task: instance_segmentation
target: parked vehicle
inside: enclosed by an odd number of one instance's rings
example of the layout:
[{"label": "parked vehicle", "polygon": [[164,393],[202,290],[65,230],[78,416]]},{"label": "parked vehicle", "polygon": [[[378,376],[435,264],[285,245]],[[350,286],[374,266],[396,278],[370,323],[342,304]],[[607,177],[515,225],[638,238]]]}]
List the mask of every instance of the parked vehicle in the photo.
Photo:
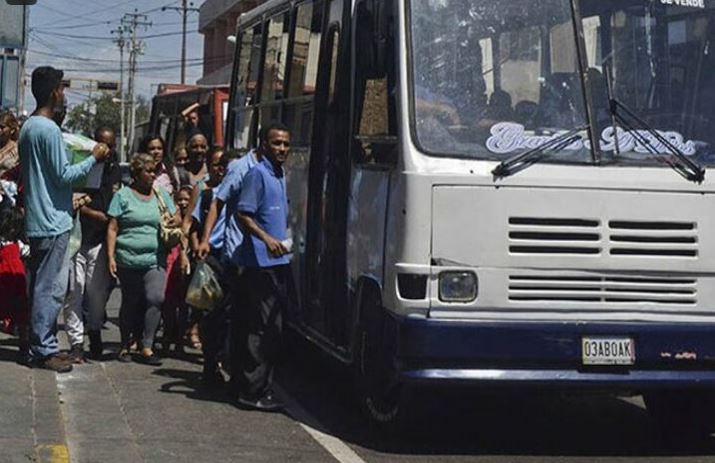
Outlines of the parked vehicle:
[{"label": "parked vehicle", "polygon": [[255,146],[259,123],[279,118],[293,130],[293,153],[287,169],[294,254],[293,268],[299,292],[298,330],[340,360],[355,367],[363,407],[376,422],[393,423],[411,409],[404,403],[406,388],[422,383],[463,384],[475,387],[534,387],[644,394],[650,412],[667,423],[711,424],[715,394],[715,185],[708,172],[715,161],[715,78],[715,54],[708,51],[715,35],[715,7],[698,2],[647,2],[640,0],[512,0],[506,3],[483,0],[400,1],[387,0],[270,1],[240,18],[226,144],[245,149]]},{"label": "parked vehicle", "polygon": [[167,153],[173,153],[175,147],[186,142],[186,136],[188,132],[186,124],[186,115],[181,113],[194,108],[198,111],[200,124],[199,128],[207,137],[213,146],[224,146],[224,130],[228,97],[228,86],[198,86],[171,84],[163,84],[159,86],[158,94],[153,98],[151,116],[148,127],[150,133],[159,133],[167,142]]}]

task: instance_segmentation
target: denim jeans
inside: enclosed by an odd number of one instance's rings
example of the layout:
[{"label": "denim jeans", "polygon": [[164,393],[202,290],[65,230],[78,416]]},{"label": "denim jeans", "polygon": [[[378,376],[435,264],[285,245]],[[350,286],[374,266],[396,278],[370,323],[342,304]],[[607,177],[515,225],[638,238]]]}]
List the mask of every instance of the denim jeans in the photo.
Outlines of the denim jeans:
[{"label": "denim jeans", "polygon": [[59,352],[57,336],[57,318],[64,302],[69,280],[69,231],[56,236],[30,239],[30,298],[31,310],[30,333],[30,356],[41,358],[53,355]]}]

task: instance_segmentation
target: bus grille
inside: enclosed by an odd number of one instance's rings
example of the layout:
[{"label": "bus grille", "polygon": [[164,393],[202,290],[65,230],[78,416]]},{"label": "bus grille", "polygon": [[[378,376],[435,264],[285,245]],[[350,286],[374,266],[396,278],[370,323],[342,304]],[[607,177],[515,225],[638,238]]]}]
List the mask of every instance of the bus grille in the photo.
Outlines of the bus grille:
[{"label": "bus grille", "polygon": [[509,287],[508,296],[510,301],[521,302],[550,302],[631,304],[638,303],[679,305],[695,305],[697,301],[697,278],[657,277],[639,277],[626,275],[618,276],[555,276],[511,275],[509,279]]},{"label": "bus grille", "polygon": [[697,222],[611,220],[602,224],[599,220],[578,218],[510,217],[508,231],[509,253],[513,255],[572,255],[597,256],[608,255],[621,258],[634,257],[658,257],[695,259],[698,255]]}]

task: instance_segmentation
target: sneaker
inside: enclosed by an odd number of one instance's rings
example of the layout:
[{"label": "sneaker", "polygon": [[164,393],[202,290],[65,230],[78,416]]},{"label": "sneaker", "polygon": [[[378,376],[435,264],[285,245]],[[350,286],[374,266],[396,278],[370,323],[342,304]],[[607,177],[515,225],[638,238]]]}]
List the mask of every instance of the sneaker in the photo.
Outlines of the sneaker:
[{"label": "sneaker", "polygon": [[52,355],[38,361],[36,367],[49,370],[59,373],[66,373],[72,371],[73,367],[72,363],[67,360],[63,360],[58,354]]},{"label": "sneaker", "polygon": [[69,358],[68,360],[72,363],[77,364],[81,364],[85,362],[85,356],[83,346],[82,344],[76,344],[71,347],[69,354]]},{"label": "sneaker", "polygon": [[281,410],[284,408],[284,404],[272,396],[272,392],[268,392],[258,399],[254,399],[244,395],[239,395],[237,401],[239,407],[254,410],[269,412],[276,412]]}]

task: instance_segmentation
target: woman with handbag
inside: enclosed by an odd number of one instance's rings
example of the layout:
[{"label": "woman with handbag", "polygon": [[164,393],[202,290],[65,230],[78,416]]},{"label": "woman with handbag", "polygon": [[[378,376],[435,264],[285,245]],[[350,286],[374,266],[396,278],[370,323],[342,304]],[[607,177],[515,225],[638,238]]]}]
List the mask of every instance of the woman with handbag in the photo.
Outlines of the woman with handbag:
[{"label": "woman with handbag", "polygon": [[164,301],[166,278],[166,252],[179,243],[185,244],[181,230],[181,219],[170,196],[160,188],[153,188],[156,172],[156,162],[150,154],[140,153],[132,158],[130,167],[133,183],[117,192],[112,199],[108,212],[110,219],[107,235],[107,248],[110,273],[121,282],[122,300],[119,317],[121,346],[117,359],[124,362],[131,361],[129,349],[132,335],[139,336],[134,331],[138,321],[143,318],[142,349],[138,361],[151,365],[160,365],[161,361],[153,350],[154,338],[161,319],[161,307]]}]

